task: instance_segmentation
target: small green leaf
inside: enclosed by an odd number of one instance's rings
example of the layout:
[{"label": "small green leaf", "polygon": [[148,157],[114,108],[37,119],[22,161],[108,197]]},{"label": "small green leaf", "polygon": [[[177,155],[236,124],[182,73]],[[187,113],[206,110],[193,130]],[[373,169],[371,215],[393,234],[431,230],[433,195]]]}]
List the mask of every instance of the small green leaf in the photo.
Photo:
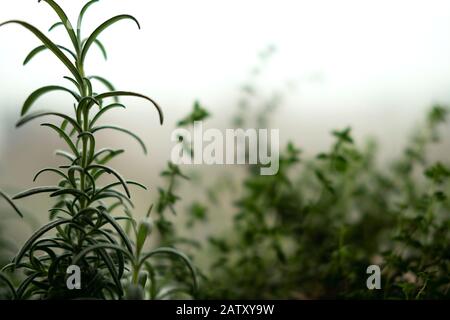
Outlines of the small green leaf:
[{"label": "small green leaf", "polygon": [[[115,182],[110,184],[109,184],[98,191],[98,194],[102,193],[102,192],[120,185],[122,184],[119,182]],[[147,187],[140,183],[133,181],[126,181],[127,184],[137,186],[143,189],[143,190],[147,190]]]},{"label": "small green leaf", "polygon": [[20,263],[23,257],[37,239],[39,239],[42,235],[51,230],[61,225],[71,223],[71,220],[65,219],[59,219],[54,221],[53,221],[42,227],[35,232],[26,242],[22,247],[20,251],[16,257],[15,256],[14,262],[16,266]]},{"label": "small green leaf", "polygon": [[26,114],[38,98],[47,93],[54,91],[64,91],[69,93],[78,101],[82,98],[76,93],[64,87],[60,86],[45,86],[34,91],[27,99],[24,104],[22,108],[21,113],[22,116]]},{"label": "small green leaf", "polygon": [[20,199],[34,195],[42,193],[49,193],[54,192],[60,190],[60,188],[58,187],[51,186],[47,186],[45,187],[41,187],[33,188],[17,194],[13,197],[13,200],[16,200]]},{"label": "small green leaf", "polygon": [[60,150],[56,150],[55,152],[55,156],[56,155],[63,157],[67,159],[72,163],[76,161],[77,157],[76,156],[65,151]]},{"label": "small green leaf", "polygon": [[105,48],[101,41],[100,41],[96,39],[94,42],[100,50],[101,51],[104,58],[106,61],[108,58],[107,53]]},{"label": "small green leaf", "polygon": [[97,0],[92,0],[85,4],[81,10],[78,17],[77,28],[77,36],[79,41],[81,38],[81,31],[82,23],[84,16],[86,12],[92,4],[93,4],[99,1]]},{"label": "small green leaf", "polygon": [[41,126],[48,127],[52,128],[54,130],[58,133],[60,137],[62,137],[70,148],[73,153],[77,156],[79,155],[79,153],[75,145],[67,134],[62,130],[58,127],[52,124],[48,123],[43,123],[45,124],[41,124]]},{"label": "small green leaf", "polygon": [[336,192],[335,188],[334,188],[332,183],[321,171],[317,170],[315,170],[315,174],[318,179],[321,183],[330,193],[334,195]]},{"label": "small green leaf", "polygon": [[332,158],[331,163],[334,169],[339,172],[345,172],[347,169],[349,165],[347,160],[345,157],[338,155],[333,155]]},{"label": "small green leaf", "polygon": [[113,24],[121,20],[128,19],[135,21],[138,26],[139,30],[140,28],[139,22],[132,16],[130,15],[119,15],[117,16],[112,18],[108,20],[99,26],[91,35],[86,41],[82,49],[80,60],[81,65],[83,65],[88,51],[90,47],[95,41],[100,34],[106,29]]},{"label": "small green leaf", "polygon": [[112,104],[107,106],[103,108],[95,115],[90,124],[92,126],[99,120],[101,116],[110,110],[114,108],[121,108],[126,109],[126,106],[122,104],[118,103],[114,103]]},{"label": "small green leaf", "polygon": [[119,180],[123,187],[129,199],[131,196],[129,190],[125,181],[119,173],[118,173],[113,169],[109,167],[103,165],[95,164],[94,164],[87,167],[86,170],[97,169],[103,170],[109,174],[112,174]]},{"label": "small green leaf", "polygon": [[[81,133],[82,129],[78,124],[75,119],[71,118],[71,117],[61,113],[49,111],[39,111],[41,112],[37,112],[29,114],[21,118],[16,124],[17,128],[35,119],[46,116],[56,116],[62,118],[66,121],[70,123],[76,130],[76,131]],[[62,127],[61,130],[63,130]]]},{"label": "small green leaf", "polygon": [[[36,55],[48,49],[47,46],[43,45],[42,45],[40,46],[39,46],[34,49],[28,54],[23,63],[23,65],[27,65]],[[63,46],[59,45],[56,46],[59,48],[67,52],[68,53],[76,60],[76,54],[74,53],[69,49]]]},{"label": "small green leaf", "polygon": [[[115,87],[114,86],[110,81],[105,78],[100,76],[94,75],[95,76],[90,76],[87,78],[94,80],[96,80],[103,84],[109,91],[116,91]],[[118,102],[119,99],[116,97],[114,97],[115,102]]]},{"label": "small green leaf", "polygon": [[436,200],[440,202],[444,202],[447,198],[446,194],[445,193],[441,191],[438,191],[434,193],[434,197]]},{"label": "small green leaf", "polygon": [[147,271],[140,271],[138,277],[138,282],[144,289],[145,287],[148,279],[148,275],[149,276]]},{"label": "small green leaf", "polygon": [[73,189],[63,188],[65,189],[60,189],[50,194],[50,197],[55,197],[64,195],[68,195],[68,194],[73,196],[76,198],[83,197],[87,200],[90,201],[90,197],[84,192],[81,191],[77,189]]},{"label": "small green leaf", "polygon": [[[100,150],[94,155],[94,158],[98,164],[103,164],[103,165],[107,163],[112,159],[117,156],[124,153],[124,151],[123,149],[115,150],[109,148],[105,148]],[[103,158],[104,159],[99,160],[96,158],[105,153],[110,153]]]},{"label": "small green leaf", "polygon": [[110,214],[105,211],[107,210],[100,210],[100,214],[110,223],[113,228],[117,231],[125,245],[130,254],[132,254],[133,250],[132,249],[132,245],[127,235],[121,227],[114,218]]},{"label": "small green leaf", "polygon": [[351,144],[353,143],[353,140],[351,136],[351,128],[349,127],[345,129],[340,131],[336,130],[332,132],[333,135],[338,138],[339,141]]},{"label": "small green leaf", "polygon": [[433,166],[427,169],[425,172],[426,177],[427,177],[436,183],[440,184],[450,177],[450,169],[443,165],[442,163],[438,162]]},{"label": "small green leaf", "polygon": [[57,174],[65,179],[69,181],[68,177],[62,171],[52,168],[45,168],[36,173],[33,179],[33,183],[42,173],[48,172],[52,172]]},{"label": "small green leaf", "polygon": [[434,125],[445,122],[449,111],[447,108],[440,105],[435,105],[431,110],[428,115],[428,122],[432,125]]},{"label": "small green leaf", "polygon": [[102,243],[100,244],[96,244],[86,248],[81,251],[78,255],[74,257],[72,261],[75,265],[85,256],[89,253],[100,249],[110,249],[115,250],[124,254],[131,260],[133,260],[134,259],[130,252],[126,250],[120,246],[112,244],[106,243]]},{"label": "small green leaf", "polygon": [[80,84],[77,83],[76,80],[73,79],[73,78],[66,76],[63,77],[63,78],[69,81],[73,84],[74,84],[77,89],[81,91],[80,92],[82,91],[81,88]]},{"label": "small green leaf", "polygon": [[98,131],[108,129],[117,131],[122,132],[129,135],[135,139],[139,143],[143,150],[146,155],[147,153],[147,149],[145,145],[145,144],[141,138],[132,132],[126,129],[116,126],[109,125],[107,126],[103,126],[95,127],[91,129],[92,133],[94,133]]},{"label": "small green leaf", "polygon": [[23,218],[23,214],[21,212],[11,199],[3,192],[0,189],[0,197],[4,198],[11,206],[21,218]]},{"label": "small green leaf", "polygon": [[209,117],[210,116],[209,112],[202,107],[198,101],[195,101],[193,111],[187,116],[183,119],[178,122],[177,125],[180,126],[184,126],[192,124],[196,121],[201,121]]},{"label": "small green leaf", "polygon": [[[71,40],[73,45],[78,53],[80,49],[78,43],[77,37],[74,31],[74,29],[71,23],[66,14],[63,10],[55,1],[51,0],[43,0],[44,1],[50,5],[57,14],[61,20],[61,21],[65,28]],[[39,2],[42,0],[37,0]]]},{"label": "small green leaf", "polygon": [[35,27],[26,22],[18,20],[10,20],[0,24],[0,28],[1,27],[8,24],[18,24],[24,27],[30,31],[43,42],[44,45],[52,51],[69,70],[73,75],[78,82],[82,84],[82,78],[79,73],[77,69],[73,64],[61,50],[47,37],[39,30]]},{"label": "small green leaf", "polygon": [[64,26],[64,24],[60,21],[55,23],[49,28],[48,32],[50,32],[56,28],[62,26]]},{"label": "small green leaf", "polygon": [[151,233],[153,228],[153,222],[151,218],[150,217],[146,217],[140,221],[138,225],[138,229],[136,237],[136,251],[138,255],[139,255],[147,238]]},{"label": "small green leaf", "polygon": [[137,97],[145,99],[151,102],[157,110],[158,114],[159,114],[160,124],[163,124],[164,118],[162,111],[158,104],[152,99],[144,95],[138,93],[123,91],[112,91],[114,92],[109,92],[98,95],[95,98],[99,100],[102,100],[110,97],[129,96]]}]

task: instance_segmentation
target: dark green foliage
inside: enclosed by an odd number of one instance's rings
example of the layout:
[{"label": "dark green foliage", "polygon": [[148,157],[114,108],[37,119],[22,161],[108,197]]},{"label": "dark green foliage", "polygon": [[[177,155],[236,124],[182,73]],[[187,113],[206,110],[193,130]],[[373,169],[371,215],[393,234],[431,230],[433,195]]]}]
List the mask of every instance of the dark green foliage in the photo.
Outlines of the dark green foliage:
[{"label": "dark green foliage", "polygon": [[[283,298],[306,299],[329,298],[437,299],[450,297],[449,215],[450,211],[449,195],[450,191],[449,163],[433,162],[428,155],[428,146],[439,141],[439,128],[446,120],[447,108],[437,105],[431,109],[424,124],[416,129],[403,154],[389,166],[377,166],[377,145],[371,140],[362,148],[355,143],[350,128],[332,131],[334,142],[330,149],[317,155],[314,159],[302,159],[300,151],[291,143],[281,152],[279,173],[274,176],[260,176],[258,166],[249,166],[247,173],[243,178],[220,179],[218,183],[204,188],[212,203],[195,202],[192,207],[203,222],[214,222],[214,214],[221,210],[219,199],[232,196],[236,208],[231,229],[210,236],[207,259],[211,268],[203,271],[206,275],[200,296],[209,299],[232,299]],[[245,88],[239,107],[236,125],[241,126],[254,119],[249,108],[260,98],[254,84],[250,82]],[[367,267],[373,264],[380,265],[382,272],[382,290],[370,290],[366,287]],[[260,116],[257,124],[270,124],[270,113],[264,111],[275,109],[282,98],[271,100],[272,107],[268,109],[264,102],[255,110]],[[243,190],[238,193],[229,192],[241,184]],[[214,207],[216,212],[205,212],[203,208]]]},{"label": "dark green foliage", "polygon": [[[198,199],[187,207],[187,230],[215,222],[215,215],[220,213],[223,199],[231,197],[235,208],[231,229],[210,235],[207,244],[201,244],[194,236],[182,237],[173,221],[181,195],[179,184],[190,179],[178,166],[170,162],[161,174],[166,184],[158,189],[158,200],[138,222],[133,217],[132,188],[147,188],[137,182],[128,180],[108,164],[126,151],[121,149],[97,149],[96,133],[103,130],[113,130],[130,136],[147,152],[144,141],[130,130],[113,125],[98,125],[104,114],[117,108],[127,108],[118,97],[140,97],[151,103],[156,109],[160,123],[164,121],[161,107],[150,97],[127,91],[118,91],[106,78],[85,73],[84,63],[90,48],[95,45],[107,59],[106,49],[98,38],[109,26],[122,20],[130,20],[140,26],[133,16],[119,15],[104,22],[87,38],[82,38],[81,28],[84,15],[95,0],[89,2],[82,8],[75,30],[62,9],[53,0],[45,0],[61,19],[49,29],[64,27],[72,45],[70,49],[54,43],[38,29],[23,21],[11,20],[0,25],[17,24],[29,29],[43,44],[26,55],[25,65],[45,50],[50,50],[70,72],[70,77],[65,77],[77,90],[57,85],[46,86],[34,91],[24,103],[17,127],[38,119],[50,117],[60,121],[41,123],[64,141],[68,151],[56,151],[65,163],[57,168],[45,168],[36,173],[34,180],[47,173],[60,177],[58,184],[31,188],[11,197],[0,191],[0,198],[22,217],[22,213],[14,201],[32,196],[47,196],[55,202],[49,211],[49,222],[35,231],[10,262],[8,253],[0,252],[0,297],[11,299],[164,299],[176,298],[239,299],[274,298],[315,299],[329,298],[400,299],[449,299],[450,293],[450,162],[432,160],[427,148],[440,140],[440,127],[446,120],[449,109],[440,105],[433,106],[423,125],[417,127],[403,153],[387,166],[377,164],[377,146],[372,140],[362,146],[353,138],[350,127],[332,131],[333,142],[330,148],[307,160],[293,143],[288,143],[281,152],[279,171],[275,176],[260,176],[259,165],[248,166],[243,177],[222,176],[212,187],[196,186],[210,200]],[[244,85],[234,123],[239,126],[268,127],[271,113],[282,103],[283,94],[276,90],[267,98],[262,96],[254,80],[263,70],[275,48],[271,47],[263,52],[249,82]],[[74,114],[51,111],[30,111],[41,96],[60,90],[75,100]],[[197,292],[197,271],[189,257],[177,250],[183,246],[206,257],[208,267],[202,273],[203,289]],[[196,102],[191,113],[178,122],[178,126],[188,127],[211,116],[200,103]],[[74,263],[82,268],[82,290],[67,290],[67,268]],[[367,290],[367,266],[378,264],[382,271],[382,290]],[[162,247],[147,251],[150,237],[155,232]],[[8,247],[0,229],[0,250]],[[191,156],[193,152],[189,141],[180,136]],[[101,84],[107,91],[99,94],[95,83]],[[101,179],[107,175],[112,179],[110,183],[101,183]],[[254,106],[258,114],[251,116]]]},{"label": "dark green foliage", "polygon": [[[422,134],[415,135],[403,154],[390,169],[376,167],[376,146],[372,141],[364,148],[359,148],[352,137],[350,128],[332,132],[335,141],[329,151],[321,153],[313,160],[300,160],[299,151],[290,143],[281,155],[279,173],[274,176],[260,176],[258,167],[249,167],[248,173],[241,182],[245,190],[236,200],[237,211],[234,217],[233,230],[226,235],[216,235],[210,238],[210,245],[215,255],[202,293],[204,298],[254,299],[259,298],[373,298],[396,299],[437,299],[450,297],[450,237],[450,204],[448,200],[450,189],[449,165],[438,162],[433,164],[427,156],[427,147],[438,140],[439,127],[445,120],[446,109],[440,106],[432,109],[424,126],[416,129]],[[366,286],[366,268],[374,263],[380,265],[382,272],[382,290],[368,290]]]},{"label": "dark green foliage", "polygon": [[[23,299],[88,299],[159,298],[155,295],[141,294],[145,288],[164,287],[164,283],[156,283],[159,270],[153,268],[154,257],[162,255],[180,262],[194,285],[183,289],[189,294],[196,290],[196,277],[193,267],[185,255],[171,248],[158,248],[147,252],[142,249],[151,231],[151,223],[147,220],[136,222],[131,214],[133,204],[130,199],[132,187],[147,188],[136,182],[127,180],[108,164],[114,157],[123,154],[124,150],[96,149],[96,133],[101,130],[116,130],[129,135],[138,141],[146,153],[146,148],[142,140],[129,130],[111,125],[95,126],[102,115],[116,107],[126,107],[118,102],[118,98],[127,96],[143,98],[148,101],[156,108],[161,125],[163,121],[162,111],[153,99],[138,93],[126,91],[117,91],[109,81],[102,77],[85,73],[84,63],[90,48],[95,43],[107,58],[106,50],[97,37],[110,26],[121,20],[131,20],[139,24],[133,16],[119,15],[104,22],[87,38],[81,38],[82,19],[87,10],[96,0],[86,3],[80,13],[76,31],[64,12],[54,0],[43,0],[50,5],[61,20],[49,28],[64,27],[72,43],[71,49],[57,45],[35,27],[23,21],[11,20],[0,25],[17,24],[26,28],[39,38],[43,45],[33,50],[26,58],[24,64],[29,63],[39,52],[48,49],[65,65],[73,78],[65,77],[77,88],[76,92],[61,86],[47,86],[34,91],[24,103],[17,126],[21,126],[33,120],[51,116],[60,119],[60,123],[45,123],[41,125],[51,129],[65,142],[69,151],[57,151],[67,162],[57,168],[46,168],[36,173],[35,180],[43,173],[57,174],[61,179],[56,185],[32,188],[13,196],[16,200],[40,194],[48,194],[54,201],[54,206],[49,210],[50,222],[39,229],[29,238],[12,261],[3,268],[0,280],[8,285],[12,298]],[[55,90],[68,92],[75,100],[74,114],[46,111],[28,112],[40,97]],[[81,267],[81,290],[69,290],[66,285],[67,269],[71,264]],[[14,273],[22,279],[17,287],[8,280],[7,273]],[[109,90],[99,94],[90,80],[97,80]],[[0,191],[0,196],[12,205],[18,214],[23,216],[10,198]],[[101,185],[100,180],[106,174],[115,179],[109,184]],[[127,223],[127,232],[121,227],[121,222]],[[152,273],[150,277],[146,277],[146,272]]]}]

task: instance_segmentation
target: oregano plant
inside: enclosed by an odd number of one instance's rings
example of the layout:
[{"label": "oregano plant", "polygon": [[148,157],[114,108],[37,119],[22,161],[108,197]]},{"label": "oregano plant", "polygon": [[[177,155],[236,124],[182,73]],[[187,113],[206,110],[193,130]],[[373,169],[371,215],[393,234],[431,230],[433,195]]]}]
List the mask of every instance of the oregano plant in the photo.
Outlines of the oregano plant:
[{"label": "oregano plant", "polygon": [[[41,194],[47,194],[55,203],[49,210],[49,222],[34,232],[20,249],[12,261],[1,270],[0,281],[6,285],[11,299],[137,299],[152,298],[146,293],[157,277],[151,276],[153,256],[167,255],[184,263],[192,278],[188,293],[193,294],[197,285],[195,270],[187,257],[173,248],[159,248],[146,252],[143,247],[152,229],[151,211],[140,221],[136,221],[132,214],[131,188],[147,188],[138,182],[128,180],[108,164],[112,159],[124,153],[124,149],[98,148],[96,136],[99,131],[112,130],[127,134],[137,141],[146,154],[147,150],[142,139],[128,129],[113,125],[100,124],[104,115],[117,108],[127,108],[118,98],[125,97],[137,97],[147,100],[156,110],[159,122],[163,124],[163,113],[158,104],[149,96],[129,91],[119,91],[104,77],[90,74],[84,67],[90,48],[97,46],[106,58],[108,52],[98,37],[112,25],[126,19],[140,27],[139,22],[131,15],[123,14],[113,17],[102,23],[86,38],[83,34],[83,19],[88,9],[99,0],[88,1],[80,11],[76,25],[72,24],[63,9],[54,0],[42,0],[54,10],[59,20],[50,26],[49,32],[59,27],[64,29],[71,43],[69,48],[55,43],[37,28],[25,21],[12,20],[1,23],[0,27],[11,25],[22,26],[36,36],[42,44],[31,51],[25,58],[24,65],[29,64],[41,51],[50,50],[68,72],[67,86],[51,85],[37,89],[26,99],[21,110],[21,117],[16,125],[20,127],[34,120],[51,119],[55,121],[46,120],[40,125],[51,130],[65,142],[66,150],[55,151],[64,161],[60,166],[45,168],[36,173],[34,181],[44,174],[55,174],[60,180],[56,185],[35,187],[19,193],[11,197],[0,191],[0,197],[10,204],[19,216],[23,216],[15,201]],[[33,110],[35,102],[42,96],[55,91],[65,92],[74,99],[73,112]],[[79,266],[82,281],[75,290],[68,287],[70,266]],[[115,181],[108,183],[100,182],[105,175],[111,176]],[[13,273],[20,281],[10,281]],[[122,226],[122,222],[128,225],[128,233]],[[105,91],[96,87],[101,84]]]}]

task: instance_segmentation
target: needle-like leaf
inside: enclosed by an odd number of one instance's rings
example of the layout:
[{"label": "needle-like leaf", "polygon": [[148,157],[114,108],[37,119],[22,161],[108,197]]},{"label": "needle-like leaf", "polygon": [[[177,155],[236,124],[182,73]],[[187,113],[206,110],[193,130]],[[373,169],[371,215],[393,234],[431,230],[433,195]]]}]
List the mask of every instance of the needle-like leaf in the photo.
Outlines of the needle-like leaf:
[{"label": "needle-like leaf", "polygon": [[47,93],[54,91],[64,91],[69,93],[78,101],[82,98],[76,93],[64,87],[60,86],[45,86],[33,92],[27,99],[24,104],[22,108],[21,114],[22,116],[26,114],[38,98]]},{"label": "needle-like leaf", "polygon": [[84,65],[84,62],[88,51],[91,46],[102,32],[110,26],[117,22],[121,20],[128,19],[135,21],[140,30],[140,26],[138,21],[133,16],[129,15],[118,15],[108,20],[102,24],[96,29],[94,31],[86,41],[82,49],[80,60],[81,65]]},{"label": "needle-like leaf", "polygon": [[145,144],[141,138],[132,132],[128,130],[117,126],[107,125],[105,126],[101,126],[95,127],[91,129],[92,133],[94,133],[98,131],[108,129],[117,131],[122,132],[132,137],[139,143],[142,148],[144,152],[144,154],[147,154],[147,149],[145,145]]},{"label": "needle-like leaf", "polygon": [[71,220],[65,219],[59,219],[54,221],[53,221],[42,227],[33,234],[26,242],[23,246],[20,251],[17,255],[14,260],[16,266],[20,263],[23,257],[36,240],[37,240],[43,235],[47,232],[57,227],[62,225],[71,223]]},{"label": "needle-like leaf", "polygon": [[40,111],[42,112],[37,112],[31,113],[21,118],[16,124],[17,127],[23,126],[24,124],[28,123],[28,122],[41,117],[50,116],[54,116],[62,118],[72,125],[76,130],[77,132],[81,133],[82,129],[78,123],[77,124],[76,120],[67,115],[61,113],[49,111]]},{"label": "needle-like leaf", "polygon": [[30,189],[17,194],[14,197],[13,195],[13,200],[16,200],[28,197],[34,195],[42,193],[51,193],[60,190],[60,188],[58,187],[51,186],[48,186],[44,187],[39,187]]},{"label": "needle-like leaf", "polygon": [[72,261],[75,265],[89,253],[100,249],[110,249],[115,250],[124,254],[131,260],[135,259],[134,258],[130,252],[119,246],[114,244],[103,243],[99,244],[93,245],[84,249],[78,255],[74,257]]},{"label": "needle-like leaf", "polygon": [[123,187],[129,199],[131,196],[129,190],[125,181],[122,176],[113,169],[109,167],[103,165],[95,164],[94,164],[87,167],[86,170],[97,169],[103,170],[104,171],[109,174],[112,174],[119,180]]},{"label": "needle-like leaf", "polygon": [[5,193],[0,190],[0,197],[4,198],[11,206],[21,218],[23,218],[23,214],[21,212],[18,208],[10,198],[10,197],[5,194]]},{"label": "needle-like leaf", "polygon": [[18,20],[10,20],[0,24],[0,28],[1,27],[8,24],[18,24],[24,27],[33,33],[37,37],[41,40],[43,44],[57,56],[69,70],[73,75],[79,83],[82,83],[82,78],[79,73],[77,69],[62,51],[58,48],[59,47],[55,44],[38,29],[32,25],[26,22]]},{"label": "needle-like leaf", "polygon": [[125,245],[128,251],[132,254],[133,250],[132,245],[127,235],[121,227],[112,216],[108,214],[105,210],[100,210],[100,214],[105,218],[118,233]]},{"label": "needle-like leaf", "polygon": [[151,102],[157,110],[157,111],[159,115],[160,124],[163,124],[164,120],[163,112],[162,111],[158,104],[152,99],[144,95],[137,93],[125,91],[111,91],[113,92],[108,92],[98,95],[95,97],[97,100],[101,100],[112,97],[127,96],[137,97],[145,99]]},{"label": "needle-like leaf", "polygon": [[[109,91],[116,91],[115,87],[110,81],[105,78],[100,76],[94,75],[95,76],[90,76],[87,78],[94,80],[96,80],[103,84]],[[118,103],[119,102],[119,98],[118,97],[114,97],[114,102]]]},{"label": "needle-like leaf", "polygon": [[[107,149],[103,149],[105,150],[100,150],[94,157],[96,160],[97,164],[101,164],[102,165],[106,164],[114,158],[124,153],[125,151],[122,149],[117,150]],[[107,155],[102,159],[97,159],[101,154],[105,153],[106,152],[110,153]]]},{"label": "needle-like leaf", "polygon": [[79,14],[77,25],[77,35],[79,41],[81,38],[81,32],[82,22],[85,14],[91,5],[99,1],[100,0],[92,0],[90,1],[84,5]]},{"label": "needle-like leaf", "polygon": [[63,138],[74,154],[78,156],[78,150],[75,145],[67,134],[62,130],[58,127],[52,124],[48,123],[43,123],[45,124],[41,124],[41,126],[49,127],[56,131],[59,135],[59,136]]},{"label": "needle-like leaf", "polygon": [[49,28],[48,32],[49,31],[50,32],[58,27],[65,25],[60,21],[55,23]]},{"label": "needle-like leaf", "polygon": [[[27,65],[37,54],[44,51],[48,49],[47,46],[43,45],[39,46],[34,49],[28,54],[23,63],[23,65]],[[57,45],[58,48],[62,50],[63,50],[69,54],[76,60],[76,54],[69,49],[63,46],[59,45]]]},{"label": "needle-like leaf", "polygon": [[97,39],[94,42],[100,50],[105,60],[109,59],[108,58],[107,52],[106,49],[102,43],[102,42]]},{"label": "needle-like leaf", "polygon": [[33,181],[37,181],[35,180],[43,173],[48,172],[52,172],[57,174],[63,178],[67,180],[69,180],[67,175],[65,175],[62,171],[52,168],[46,168],[41,170],[36,173],[33,179]]},{"label": "needle-like leaf", "polygon": [[57,14],[61,20],[61,21],[65,28],[69,36],[76,51],[77,53],[80,50],[78,40],[73,27],[65,12],[63,10],[55,1],[51,0],[38,0],[38,2],[44,1],[50,5]]},{"label": "needle-like leaf", "polygon": [[108,111],[114,108],[121,108],[126,109],[126,106],[122,104],[118,103],[113,103],[115,104],[112,104],[102,108],[94,117],[91,121],[90,125],[91,127],[98,121],[100,117]]}]

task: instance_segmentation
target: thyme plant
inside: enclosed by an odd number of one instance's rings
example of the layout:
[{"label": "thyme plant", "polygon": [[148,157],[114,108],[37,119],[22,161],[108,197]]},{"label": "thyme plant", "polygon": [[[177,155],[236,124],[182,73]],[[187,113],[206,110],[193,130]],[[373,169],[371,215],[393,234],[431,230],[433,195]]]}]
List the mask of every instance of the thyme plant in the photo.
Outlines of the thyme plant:
[{"label": "thyme plant", "polygon": [[[287,144],[280,156],[279,174],[272,176],[260,176],[258,166],[248,166],[244,176],[221,177],[211,185],[197,185],[203,194],[210,195],[209,201],[199,197],[189,208],[191,219],[186,227],[191,228],[194,223],[203,226],[225,212],[223,200],[230,197],[235,209],[232,215],[232,226],[222,233],[213,232],[209,237],[209,247],[202,246],[198,254],[206,262],[204,284],[199,297],[210,299],[321,299],[325,298],[380,299],[448,299],[450,293],[449,220],[450,206],[450,162],[436,161],[430,153],[430,147],[439,145],[442,126],[448,123],[448,107],[436,105],[431,108],[422,124],[417,126],[405,149],[388,164],[381,166],[377,163],[378,148],[374,140],[370,140],[362,146],[355,141],[350,127],[332,131],[333,142],[329,149],[308,160],[293,143]],[[264,124],[269,124],[269,111],[277,107],[281,99],[260,101],[254,78],[245,87],[244,96],[240,101],[236,125],[241,126],[255,119]],[[382,269],[380,290],[369,290],[366,285],[367,267],[375,263]],[[206,256],[201,255],[208,249]]]},{"label": "thyme plant", "polygon": [[[236,212],[233,216],[232,230],[210,237],[211,251],[209,255],[210,269],[202,292],[203,298],[253,299],[270,298],[320,299],[324,298],[383,299],[448,299],[450,293],[449,258],[450,167],[448,163],[433,161],[428,152],[431,145],[439,142],[439,128],[446,122],[447,108],[435,105],[429,112],[424,125],[416,127],[416,132],[402,155],[391,166],[379,168],[376,164],[377,147],[372,141],[362,148],[356,144],[349,128],[333,131],[334,142],[328,151],[320,153],[313,159],[303,159],[295,146],[290,143],[281,155],[279,173],[274,176],[259,176],[257,167],[249,167],[247,176],[233,183],[242,185],[243,191],[234,198]],[[380,290],[370,290],[366,287],[367,267],[373,264],[379,265],[382,271]]]},{"label": "thyme plant", "polygon": [[[166,181],[166,187],[158,187],[158,200],[155,209],[155,224],[159,237],[159,243],[164,246],[175,248],[181,245],[198,249],[200,246],[199,242],[189,237],[181,237],[178,233],[176,227],[168,213],[172,216],[176,215],[176,205],[181,199],[176,189],[182,181],[191,180],[188,176],[182,172],[179,166],[169,161],[166,167],[160,174]],[[186,268],[180,264],[180,260],[162,260],[156,261],[153,269],[148,271],[154,279],[158,277],[159,281],[153,281],[156,285],[149,287],[149,296],[157,298],[186,298],[186,289],[191,286]],[[200,121],[209,117],[209,113],[196,101],[190,114],[177,122],[177,127],[189,127],[196,121]],[[193,158],[194,152],[191,146],[191,142],[184,136],[178,137],[184,144],[185,151]],[[170,275],[166,272],[170,269]],[[197,274],[202,274],[197,270]]]},{"label": "thyme plant", "polygon": [[[86,38],[82,33],[83,19],[88,10],[97,0],[88,1],[80,11],[75,28],[62,8],[54,0],[42,0],[54,10],[59,20],[50,27],[49,31],[62,27],[66,32],[71,44],[70,48],[55,43],[34,26],[24,21],[12,20],[1,23],[0,27],[13,24],[22,26],[35,35],[42,43],[27,55],[24,64],[28,63],[43,51],[50,50],[70,74],[65,78],[70,86],[51,85],[37,89],[26,100],[21,109],[21,117],[16,126],[21,127],[31,121],[49,117],[61,120],[57,122],[43,122],[42,126],[50,129],[65,142],[67,150],[55,152],[66,161],[57,168],[45,168],[36,173],[34,181],[44,174],[54,174],[61,179],[56,185],[35,187],[10,197],[0,191],[0,196],[8,202],[21,217],[21,212],[14,201],[40,194],[48,194],[55,204],[49,211],[50,222],[39,229],[28,239],[11,262],[5,266],[0,274],[0,281],[6,283],[12,297],[16,299],[120,299],[124,298],[137,299],[149,298],[144,289],[153,284],[147,271],[152,269],[152,258],[157,255],[168,255],[185,263],[192,276],[190,292],[196,288],[196,277],[194,269],[186,256],[172,248],[160,248],[147,252],[142,249],[153,227],[149,214],[140,222],[135,221],[131,213],[133,206],[130,187],[147,188],[138,182],[127,180],[108,164],[112,159],[124,153],[124,149],[97,148],[96,133],[110,129],[129,135],[139,143],[146,154],[146,147],[142,139],[127,129],[113,125],[99,124],[104,115],[118,108],[127,108],[119,101],[119,97],[137,97],[147,100],[157,111],[159,122],[163,124],[163,112],[153,99],[142,94],[128,91],[117,91],[106,78],[86,72],[85,65],[88,54],[93,46],[98,46],[106,57],[106,49],[98,37],[112,25],[123,20],[129,20],[139,27],[139,23],[133,16],[125,14],[115,16],[102,23]],[[60,111],[32,111],[35,102],[42,96],[55,91],[61,91],[69,94],[74,100],[73,114]],[[72,291],[67,287],[68,269],[72,264],[81,268],[81,289]],[[18,286],[8,279],[9,272],[21,273],[22,277]],[[106,175],[112,176],[116,181],[102,185],[100,180]],[[121,225],[122,220],[131,226],[130,233],[125,232]],[[98,91],[96,83],[102,84],[106,91]]]}]

